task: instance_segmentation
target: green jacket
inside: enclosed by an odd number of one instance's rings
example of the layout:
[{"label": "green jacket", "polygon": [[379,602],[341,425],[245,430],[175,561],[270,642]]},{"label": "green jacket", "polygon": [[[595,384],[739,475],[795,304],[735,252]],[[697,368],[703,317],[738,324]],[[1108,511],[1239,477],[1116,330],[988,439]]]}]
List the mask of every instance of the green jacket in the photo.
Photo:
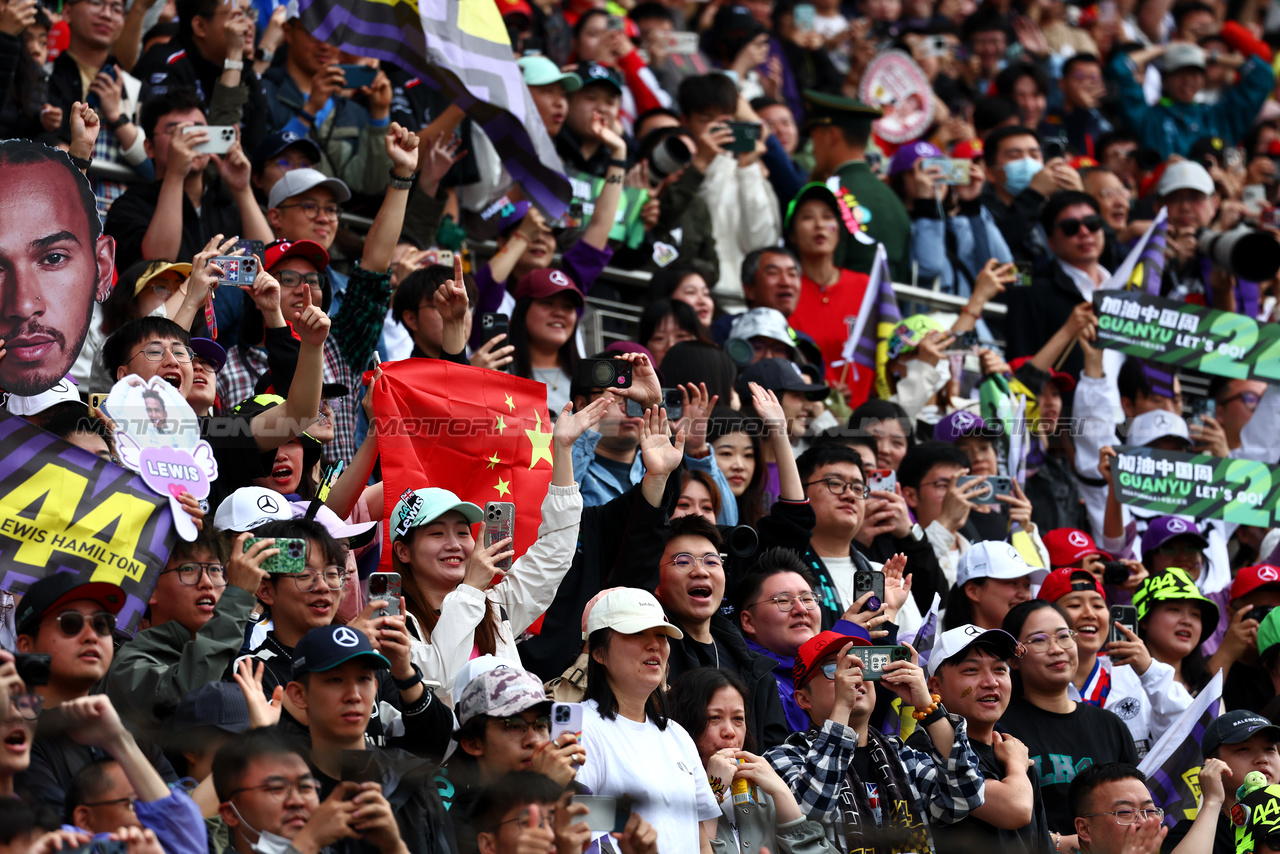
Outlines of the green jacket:
[{"label": "green jacket", "polygon": [[139,632],[117,652],[99,690],[107,695],[124,721],[139,730],[153,732],[168,719],[184,695],[204,684],[221,680],[243,646],[246,626],[256,600],[254,596],[238,587],[227,586],[211,617],[192,640],[188,631],[174,620]]},{"label": "green jacket", "polygon": [[865,160],[848,161],[835,171],[841,185],[835,192],[845,218],[845,224],[853,238],[846,237],[837,251],[836,262],[839,267],[869,274],[874,260],[876,242],[884,243],[893,280],[899,282],[911,282],[911,262],[910,255],[911,221],[904,205],[891,188],[872,173]]}]

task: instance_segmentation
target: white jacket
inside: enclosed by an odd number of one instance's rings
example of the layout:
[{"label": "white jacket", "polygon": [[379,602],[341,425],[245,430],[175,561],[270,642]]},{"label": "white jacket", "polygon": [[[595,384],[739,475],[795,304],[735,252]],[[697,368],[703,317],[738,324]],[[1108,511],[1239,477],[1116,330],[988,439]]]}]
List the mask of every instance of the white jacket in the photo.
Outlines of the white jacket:
[{"label": "white jacket", "polygon": [[475,631],[485,616],[488,602],[495,603],[503,613],[495,651],[497,656],[519,661],[516,640],[550,605],[575,556],[583,503],[577,484],[565,487],[550,485],[542,506],[542,520],[536,541],[523,556],[517,558],[503,582],[484,592],[468,585],[460,585],[445,597],[441,605],[440,616],[428,643],[419,621],[410,613],[407,620],[412,637],[411,659],[422,671],[425,679],[440,683],[436,693],[444,701],[452,703],[451,692],[455,677],[473,656]]},{"label": "white jacket", "polygon": [[781,236],[781,218],[778,199],[759,162],[744,168],[738,168],[736,157],[726,154],[716,157],[708,168],[697,194],[705,201],[710,212],[720,269],[719,279],[713,291],[722,306],[734,309],[745,306],[741,285],[741,264],[747,253],[756,249],[777,245]]},{"label": "white jacket", "polygon": [[[1175,680],[1173,667],[1153,659],[1146,672],[1140,675],[1129,665],[1116,666],[1108,656],[1099,656],[1099,666],[1110,672],[1111,688],[1102,708],[1114,713],[1124,721],[1134,739],[1140,758],[1147,753],[1155,742],[1191,704],[1193,698],[1184,686]],[[1073,682],[1068,688],[1071,700],[1081,701],[1080,693]]]}]

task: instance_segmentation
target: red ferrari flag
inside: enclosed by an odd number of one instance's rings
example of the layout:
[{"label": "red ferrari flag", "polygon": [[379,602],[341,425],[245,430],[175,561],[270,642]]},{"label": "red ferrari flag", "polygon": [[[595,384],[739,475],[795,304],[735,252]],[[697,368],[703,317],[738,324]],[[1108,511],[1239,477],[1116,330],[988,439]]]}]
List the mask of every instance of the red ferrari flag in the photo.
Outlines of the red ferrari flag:
[{"label": "red ferrari flag", "polygon": [[[383,364],[383,377],[372,389],[384,490],[384,519],[391,520],[394,506],[407,491],[429,486],[451,490],[461,499],[484,507],[487,501],[512,502],[516,507],[513,549],[518,558],[535,542],[541,521],[541,508],[552,474],[552,424],[547,412],[545,387],[540,383],[494,371],[433,359],[412,358]],[[384,525],[383,569],[390,569],[390,525]]]}]

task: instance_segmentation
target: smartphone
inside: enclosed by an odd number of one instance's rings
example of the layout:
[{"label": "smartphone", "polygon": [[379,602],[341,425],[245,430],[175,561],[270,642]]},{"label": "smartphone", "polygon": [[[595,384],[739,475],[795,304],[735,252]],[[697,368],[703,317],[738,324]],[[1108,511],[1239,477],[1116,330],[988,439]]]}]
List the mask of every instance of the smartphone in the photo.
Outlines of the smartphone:
[{"label": "smartphone", "polygon": [[62,849],[62,854],[127,854],[128,846],[125,841],[96,840],[78,847]]},{"label": "smartphone", "polygon": [[621,389],[632,387],[633,367],[631,362],[620,359],[585,359],[580,361],[574,384],[585,390],[596,389]]},{"label": "smartphone", "polygon": [[509,335],[509,317],[506,313],[490,312],[485,312],[480,314],[481,340],[482,344],[499,335]]},{"label": "smartphone", "polygon": [[952,186],[970,184],[970,177],[971,161],[961,159],[942,157],[924,158],[923,168],[927,170],[935,168],[941,170],[942,176],[936,180],[937,184]]},{"label": "smartphone", "polygon": [[252,285],[259,271],[259,261],[257,257],[249,256],[217,256],[210,260],[223,271],[224,275],[221,280],[221,284],[234,286],[245,285]]},{"label": "smartphone", "polygon": [[[666,412],[669,421],[677,421],[682,417],[683,409],[683,396],[681,390],[677,388],[662,388],[663,399],[660,405]],[[638,402],[628,398],[625,405],[625,413],[627,417],[645,417],[645,408]]]},{"label": "smartphone", "polygon": [[816,9],[814,5],[807,3],[803,3],[793,6],[793,21],[797,30],[801,32],[808,32],[813,31],[815,25]]},{"label": "smartphone", "polygon": [[89,406],[100,411],[101,411],[102,405],[108,397],[108,393],[91,393],[89,396]]},{"label": "smartphone", "polygon": [[762,126],[759,122],[730,121],[726,123],[733,134],[733,141],[726,147],[727,151],[738,153],[749,153],[755,150],[756,143],[761,138]]},{"label": "smartphone", "polygon": [[375,753],[370,750],[358,750],[344,749],[341,754],[340,765],[340,778],[342,782],[364,783],[369,782],[382,783],[381,773],[375,760]]},{"label": "smartphone", "polygon": [[882,678],[884,668],[893,661],[910,660],[911,655],[909,650],[903,645],[875,645],[864,647],[855,647],[851,650],[851,654],[855,655],[863,662],[863,680],[878,681]]},{"label": "smartphone", "polygon": [[1130,569],[1125,563],[1118,561],[1109,561],[1103,563],[1103,583],[1107,585],[1116,586],[1120,586],[1127,582],[1130,575]]},{"label": "smartphone", "polygon": [[1136,633],[1138,620],[1136,607],[1129,605],[1112,605],[1109,611],[1110,617],[1109,622],[1108,643],[1127,639],[1114,624],[1119,622],[1131,631]]},{"label": "smartphone", "polygon": [[957,479],[957,487],[961,488],[972,482],[981,480],[987,482],[988,488],[969,500],[976,504],[998,504],[996,495],[1010,495],[1012,490],[1012,483],[1009,477],[995,476],[990,476],[983,478],[976,476],[962,476]]},{"label": "smartphone", "polygon": [[975,354],[980,342],[978,334],[975,330],[969,330],[956,335],[956,341],[945,351],[950,354],[958,353],[967,355],[972,353]]},{"label": "smartphone", "polygon": [[1031,287],[1033,282],[1033,263],[1029,261],[1016,261],[1015,266],[1018,272],[1018,278],[1011,284],[1015,287]]},{"label": "smartphone", "polygon": [[49,684],[51,670],[51,654],[39,653],[16,653],[13,658],[17,672],[29,692],[35,687]]},{"label": "smartphone", "polygon": [[853,582],[853,594],[855,601],[869,591],[874,594],[865,602],[864,610],[876,611],[883,605],[885,594],[885,577],[883,573],[875,570],[864,570],[860,569],[854,571]]},{"label": "smartphone", "polygon": [[453,250],[434,248],[425,250],[421,260],[423,266],[439,265],[449,267],[453,267],[454,263],[454,255]]},{"label": "smartphone", "polygon": [[951,47],[948,39],[944,36],[929,36],[925,41],[923,48],[923,57],[944,57],[949,55],[951,51]]},{"label": "smartphone", "polygon": [[369,575],[368,586],[368,601],[384,600],[388,604],[374,612],[374,617],[396,616],[401,614],[399,599],[402,593],[402,580],[400,574],[396,572],[374,572]]},{"label": "smartphone", "polygon": [[699,50],[699,36],[697,32],[679,31],[669,33],[667,48],[669,53],[683,55],[696,55]]},{"label": "smartphone", "polygon": [[1191,397],[1188,402],[1189,417],[1187,419],[1188,425],[1190,426],[1200,423],[1201,416],[1206,416],[1212,419],[1216,414],[1216,400],[1206,397]]},{"label": "smartphone", "polygon": [[867,485],[871,491],[880,491],[893,492],[896,484],[896,473],[891,469],[872,469],[867,472]]},{"label": "smartphone", "polygon": [[552,704],[551,710],[550,741],[555,742],[562,733],[573,733],[580,741],[582,736],[582,707],[580,703],[563,703],[557,702]]},{"label": "smartphone", "polygon": [[[265,559],[261,564],[262,570],[274,574],[300,574],[306,570],[306,541],[298,538],[276,538],[273,547],[280,550],[279,554]],[[244,551],[248,551],[252,545],[266,538],[250,538],[245,542]]]},{"label": "smartphone", "polygon": [[1063,158],[1066,154],[1066,147],[1065,140],[1059,137],[1045,139],[1043,146],[1043,157],[1045,164],[1056,158]]},{"label": "smartphone", "polygon": [[570,205],[567,211],[562,217],[551,224],[551,228],[570,229],[581,229],[585,224],[586,220],[584,208],[581,202],[574,200]]},{"label": "smartphone", "polygon": [[265,247],[263,241],[247,239],[238,240],[234,247],[235,250],[242,250],[243,256],[263,259],[265,252]]},{"label": "smartphone", "polygon": [[[484,539],[483,545],[487,548],[497,541],[514,537],[514,503],[508,502],[488,502],[485,506],[484,520],[485,524]],[[503,570],[510,570],[512,563],[512,557],[506,557],[494,565]]]},{"label": "smartphone", "polygon": [[337,67],[342,68],[347,88],[352,89],[358,89],[372,85],[379,69],[360,64],[341,64]]},{"label": "smartphone", "polygon": [[232,145],[236,142],[236,128],[232,126],[206,126],[195,125],[184,128],[184,135],[202,129],[208,130],[208,140],[193,147],[193,151],[197,153],[214,154],[222,155],[227,153]]},{"label": "smartphone", "polygon": [[1257,605],[1244,615],[1244,620],[1255,620],[1261,623],[1275,606],[1263,605]]},{"label": "smartphone", "polygon": [[572,823],[585,822],[592,833],[622,833],[630,817],[632,799],[628,796],[614,797],[585,795],[574,795],[571,803],[587,805],[589,811],[584,815],[574,816]]},{"label": "smartphone", "polygon": [[606,30],[609,31],[621,31],[625,29],[625,20],[621,16],[611,15],[607,17]]}]

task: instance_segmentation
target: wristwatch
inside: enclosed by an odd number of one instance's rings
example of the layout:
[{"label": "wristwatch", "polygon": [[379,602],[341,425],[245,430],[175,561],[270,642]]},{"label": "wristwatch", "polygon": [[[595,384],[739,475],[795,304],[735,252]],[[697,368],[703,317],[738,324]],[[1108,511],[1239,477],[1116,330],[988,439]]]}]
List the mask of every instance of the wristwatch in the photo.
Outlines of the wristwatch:
[{"label": "wristwatch", "polygon": [[918,522],[917,523],[913,523],[908,536],[917,542],[921,542],[925,540],[926,536],[924,531]]},{"label": "wristwatch", "polygon": [[238,71],[243,70],[244,63],[241,61],[226,59],[223,65],[223,70],[236,70]]},{"label": "wristwatch", "polygon": [[420,667],[415,663],[411,665],[413,669],[413,676],[405,680],[396,679],[393,675],[393,680],[395,685],[398,690],[403,691],[409,690],[422,683],[424,677]]}]

